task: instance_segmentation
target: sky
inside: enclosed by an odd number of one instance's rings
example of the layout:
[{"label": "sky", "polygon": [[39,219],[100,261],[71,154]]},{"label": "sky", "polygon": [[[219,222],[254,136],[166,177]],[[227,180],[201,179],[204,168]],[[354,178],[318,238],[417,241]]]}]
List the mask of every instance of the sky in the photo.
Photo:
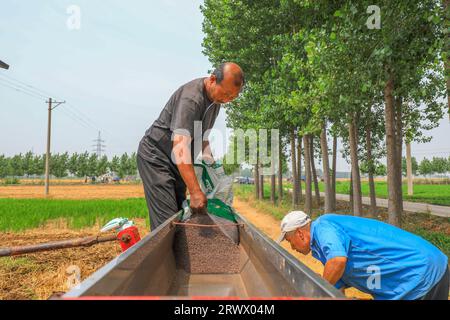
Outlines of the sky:
[{"label": "sky", "polygon": [[[2,0],[0,11],[0,59],[10,65],[10,70],[0,69],[0,154],[10,155],[31,150],[36,153],[45,153],[47,128],[47,106],[45,97],[50,96],[67,103],[57,106],[52,115],[52,152],[76,152],[93,151],[94,140],[100,130],[105,143],[107,156],[135,152],[145,131],[158,116],[171,94],[181,85],[195,78],[206,76],[213,67],[202,53],[202,15],[199,8],[203,1],[193,0],[124,1],[114,0],[70,0],[24,1]],[[450,156],[450,124],[446,116],[430,134],[434,137],[431,143],[412,146],[414,157]],[[214,128],[226,133],[226,113],[222,110]],[[350,168],[343,159],[338,158],[338,171],[346,171]],[[71,6],[79,9],[79,29],[73,19],[76,15]],[[216,147],[217,156],[223,154],[219,147],[226,143],[219,143]]]}]

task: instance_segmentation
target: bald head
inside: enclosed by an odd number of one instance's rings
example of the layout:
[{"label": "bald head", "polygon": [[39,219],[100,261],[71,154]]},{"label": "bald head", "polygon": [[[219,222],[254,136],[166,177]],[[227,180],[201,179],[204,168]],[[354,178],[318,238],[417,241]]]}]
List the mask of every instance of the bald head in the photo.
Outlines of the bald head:
[{"label": "bald head", "polygon": [[216,68],[209,78],[205,79],[205,85],[206,89],[211,100],[217,103],[226,103],[231,101],[235,99],[239,94],[245,82],[244,74],[240,66],[235,63],[231,62],[223,63]]},{"label": "bald head", "polygon": [[216,77],[216,82],[219,84],[226,79],[227,80],[232,81],[235,86],[241,88],[244,84],[244,75],[242,70],[238,64],[231,62],[225,62],[227,63],[222,63],[219,67],[215,69],[213,73]]}]

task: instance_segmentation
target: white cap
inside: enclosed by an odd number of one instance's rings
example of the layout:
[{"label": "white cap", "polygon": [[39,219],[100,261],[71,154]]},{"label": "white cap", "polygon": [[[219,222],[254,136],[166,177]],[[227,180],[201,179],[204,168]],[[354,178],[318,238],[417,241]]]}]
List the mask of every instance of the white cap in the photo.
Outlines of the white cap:
[{"label": "white cap", "polygon": [[306,225],[312,220],[310,218],[305,212],[301,211],[292,211],[285,215],[281,222],[281,234],[277,241],[277,243],[281,243],[284,239],[287,232],[293,231]]}]

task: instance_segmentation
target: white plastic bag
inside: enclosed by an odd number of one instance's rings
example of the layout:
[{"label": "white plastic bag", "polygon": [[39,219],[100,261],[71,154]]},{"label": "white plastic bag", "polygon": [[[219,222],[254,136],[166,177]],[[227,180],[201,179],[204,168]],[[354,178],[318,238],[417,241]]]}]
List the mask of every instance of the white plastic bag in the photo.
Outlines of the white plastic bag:
[{"label": "white plastic bag", "polygon": [[232,183],[233,185],[232,177],[226,175],[224,171],[223,165],[219,162],[217,162],[210,164],[203,160],[201,163],[194,164],[194,169],[199,183],[202,190],[205,194],[208,199],[218,199],[230,206],[231,206],[233,202]]},{"label": "white plastic bag", "polygon": [[[232,189],[233,181],[231,177],[225,174],[223,166],[220,162],[210,163],[202,159],[201,163],[195,163],[194,166],[195,173],[201,189],[205,194],[208,199],[218,199],[227,205],[231,207],[233,202],[233,194]],[[188,201],[183,201],[183,211],[182,220],[185,221],[191,217],[192,213],[188,203]]]},{"label": "white plastic bag", "polygon": [[[224,234],[237,244],[239,241],[239,232],[237,227],[231,228],[222,226],[237,222],[234,218],[232,209],[233,197],[232,187],[233,183],[232,177],[226,175],[223,166],[220,162],[213,163],[209,163],[204,160],[200,163],[195,163],[194,168],[198,182],[207,199],[215,199],[220,200],[223,204],[218,204],[216,208],[213,206],[208,214],[211,219],[217,224]],[[183,221],[189,220],[192,215],[192,211],[187,201],[183,202],[183,213],[181,219]],[[216,211],[226,207],[229,213],[232,214],[227,217],[221,216]]]}]

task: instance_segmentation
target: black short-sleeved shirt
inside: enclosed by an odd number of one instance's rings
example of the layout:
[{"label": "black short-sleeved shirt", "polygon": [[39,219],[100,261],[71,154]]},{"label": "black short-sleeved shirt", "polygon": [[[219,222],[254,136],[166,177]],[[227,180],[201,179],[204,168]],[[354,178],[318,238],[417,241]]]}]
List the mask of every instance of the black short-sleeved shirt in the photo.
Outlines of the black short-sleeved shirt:
[{"label": "black short-sleeved shirt", "polygon": [[[173,144],[172,138],[172,134],[175,133],[183,135],[187,135],[193,138],[191,146],[191,155],[194,162],[196,155],[194,152],[194,139],[201,139],[196,141],[202,141],[205,131],[212,128],[219,113],[220,109],[220,104],[214,104],[207,96],[204,84],[204,78],[199,78],[186,83],[174,92],[163,109],[159,117],[147,131],[139,146],[138,153],[145,159],[149,158],[149,150],[148,146],[151,142],[159,148],[170,158]],[[195,121],[202,121],[202,130],[195,130]]]}]

